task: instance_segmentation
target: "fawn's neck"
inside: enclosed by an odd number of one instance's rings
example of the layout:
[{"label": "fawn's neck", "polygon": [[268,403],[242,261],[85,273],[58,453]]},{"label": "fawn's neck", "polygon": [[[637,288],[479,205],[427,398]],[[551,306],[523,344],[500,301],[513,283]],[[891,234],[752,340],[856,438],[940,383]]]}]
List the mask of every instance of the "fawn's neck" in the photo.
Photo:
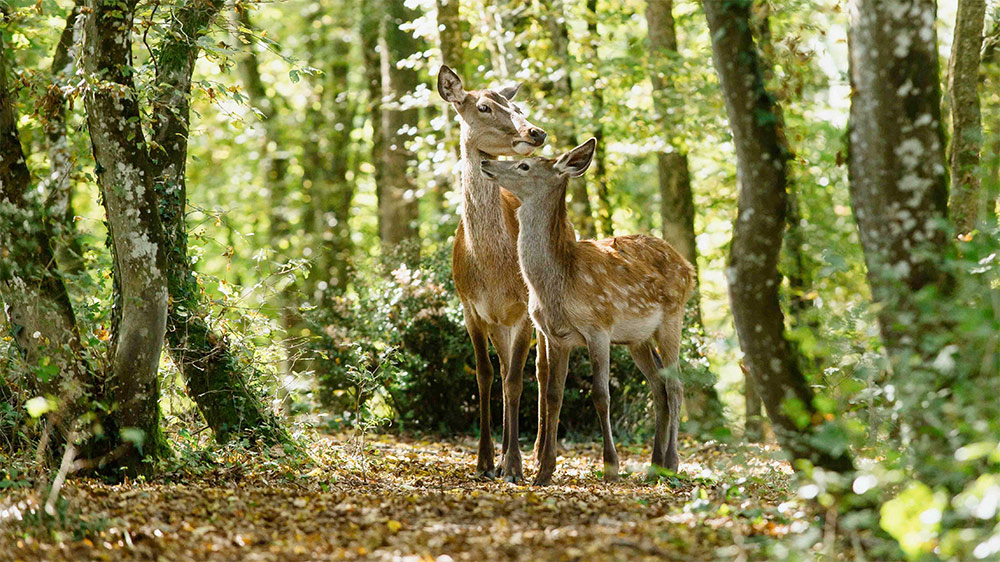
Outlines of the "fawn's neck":
[{"label": "fawn's neck", "polygon": [[474,146],[468,135],[467,130],[463,126],[461,147],[462,167],[463,219],[468,240],[473,246],[484,244],[497,244],[507,229],[503,214],[502,200],[499,185],[483,176],[480,164],[481,160],[496,160],[493,156],[483,152]]},{"label": "fawn's neck", "polygon": [[565,198],[567,183],[566,179],[561,187],[533,200],[529,203],[522,204],[518,211],[518,216],[520,225],[518,239],[518,253],[524,277],[533,291],[540,293],[544,301],[546,295],[559,296],[566,288],[569,263],[571,259],[572,246],[575,242],[575,234],[567,217]]}]

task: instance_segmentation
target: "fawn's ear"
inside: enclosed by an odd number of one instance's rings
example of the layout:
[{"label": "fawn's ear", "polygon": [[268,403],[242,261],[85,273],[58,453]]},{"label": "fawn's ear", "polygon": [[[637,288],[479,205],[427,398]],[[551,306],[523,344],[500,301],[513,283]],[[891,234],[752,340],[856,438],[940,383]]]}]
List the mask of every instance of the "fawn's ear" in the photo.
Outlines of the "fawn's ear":
[{"label": "fawn's ear", "polygon": [[559,174],[566,174],[572,177],[578,177],[584,174],[592,162],[596,147],[597,139],[592,137],[584,143],[564,154],[559,157],[552,168]]},{"label": "fawn's ear", "polygon": [[442,65],[439,72],[437,85],[439,94],[445,101],[453,103],[461,103],[467,95],[463,87],[461,79],[451,68],[446,65]]},{"label": "fawn's ear", "polygon": [[518,84],[509,85],[499,90],[499,94],[508,100],[512,100],[516,95],[520,89],[521,83],[516,83]]}]

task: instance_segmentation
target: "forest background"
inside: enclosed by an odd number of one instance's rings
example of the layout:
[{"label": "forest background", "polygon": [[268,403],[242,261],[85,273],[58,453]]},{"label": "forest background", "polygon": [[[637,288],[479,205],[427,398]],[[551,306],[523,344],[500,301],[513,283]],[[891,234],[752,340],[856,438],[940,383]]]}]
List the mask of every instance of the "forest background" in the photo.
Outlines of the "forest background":
[{"label": "forest background", "polygon": [[[761,439],[763,413],[742,352],[726,284],[739,196],[735,139],[713,58],[713,37],[699,2],[511,2],[420,0],[288,2],[128,2],[136,100],[132,124],[176,165],[156,164],[163,177],[179,173],[179,181],[158,183],[156,194],[182,212],[159,211],[173,260],[161,283],[171,289],[166,348],[155,369],[162,423],[170,440],[208,424],[219,437],[259,424],[274,430],[264,441],[284,441],[286,428],[385,429],[457,434],[474,432],[477,403],[472,354],[451,280],[450,250],[461,207],[457,116],[436,94],[436,70],[446,62],[473,88],[521,82],[520,101],[530,120],[550,134],[540,153],[551,157],[595,135],[600,146],[593,171],[570,187],[571,218],[582,237],[658,233],[698,263],[699,291],[689,310],[681,369],[688,388],[685,431],[704,440]],[[978,1],[984,38],[971,71],[956,58],[955,23],[966,2],[913,3],[932,15],[940,73],[919,74],[939,88],[940,128],[955,140],[955,101],[970,85],[981,109],[973,205],[952,203],[947,250],[936,262],[955,308],[934,308],[934,294],[904,305],[871,291],[883,287],[866,266],[865,227],[855,221],[864,199],[851,198],[849,120],[852,110],[851,61],[862,68],[860,54],[849,52],[847,2],[751,2],[746,18],[764,85],[776,106],[757,121],[777,124],[778,144],[788,151],[786,204],[780,258],[780,300],[793,359],[815,399],[775,412],[807,435],[808,448],[863,457],[852,491],[862,495],[878,483],[912,491],[903,499],[946,497],[951,520],[926,524],[932,536],[951,537],[957,555],[997,537],[975,508],[1000,494],[995,406],[981,402],[984,387],[996,389],[997,315],[996,201],[1000,182],[1000,5]],[[37,203],[71,304],[86,364],[114,372],[120,320],[114,317],[116,269],[105,206],[115,195],[102,186],[102,175],[116,173],[94,161],[100,116],[79,41],[84,19],[71,1],[5,2],[3,68],[32,188],[25,199]],[[47,385],[64,365],[25,352],[16,318],[8,316],[8,336],[0,341],[1,433],[10,450],[29,450],[46,431],[45,415],[67,407]],[[613,421],[622,438],[642,441],[650,424],[645,382],[622,351],[612,360]],[[589,400],[589,367],[582,349],[573,360],[562,430],[571,439],[590,439],[597,429]],[[190,122],[183,152],[172,147],[169,78],[191,61]],[[949,337],[899,346],[882,312],[888,308],[915,314],[901,320]],[[235,419],[219,403],[195,402],[237,379]],[[521,426],[533,435],[535,390],[527,376]],[[952,194],[967,183],[952,160]],[[924,399],[957,385],[971,394]],[[906,552],[924,553],[931,541],[915,539]],[[943,442],[950,459],[928,460]],[[194,365],[204,373],[200,384],[190,377]],[[958,353],[957,340],[968,342],[973,351]],[[190,49],[172,59],[177,44]]]}]

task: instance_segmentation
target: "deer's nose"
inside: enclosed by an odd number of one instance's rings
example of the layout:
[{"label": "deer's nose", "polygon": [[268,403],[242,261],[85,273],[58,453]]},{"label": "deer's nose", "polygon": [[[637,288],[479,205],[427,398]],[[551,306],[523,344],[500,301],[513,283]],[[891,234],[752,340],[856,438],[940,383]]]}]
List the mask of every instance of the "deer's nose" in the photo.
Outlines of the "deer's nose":
[{"label": "deer's nose", "polygon": [[481,167],[483,167],[487,165],[488,164],[488,160],[482,160],[480,164],[481,164]]},{"label": "deer's nose", "polygon": [[547,137],[546,131],[536,127],[534,127],[529,130],[529,136],[536,144],[540,145],[544,142]]}]

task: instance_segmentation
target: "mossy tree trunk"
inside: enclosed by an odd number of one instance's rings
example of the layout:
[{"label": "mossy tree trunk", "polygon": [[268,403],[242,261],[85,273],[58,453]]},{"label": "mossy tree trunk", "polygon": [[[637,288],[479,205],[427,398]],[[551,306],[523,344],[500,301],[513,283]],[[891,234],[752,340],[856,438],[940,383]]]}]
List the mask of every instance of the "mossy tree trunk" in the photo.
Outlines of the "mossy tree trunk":
[{"label": "mossy tree trunk", "polygon": [[167,279],[171,300],[168,314],[166,335],[170,354],[184,378],[189,393],[219,442],[225,443],[237,434],[268,443],[285,442],[289,438],[278,421],[263,403],[260,393],[252,389],[252,380],[260,376],[252,367],[241,362],[238,352],[224,335],[216,332],[210,324],[210,307],[203,298],[188,255],[186,212],[187,197],[186,172],[192,74],[199,50],[197,42],[206,32],[224,5],[222,0],[208,2],[190,0],[176,8],[171,28],[157,54],[157,90],[151,99],[154,148],[150,158],[156,192],[159,197],[159,210],[165,233],[162,249],[168,260]]},{"label": "mossy tree trunk", "polygon": [[950,211],[955,228],[960,234],[970,232],[975,226],[979,213],[980,183],[979,174],[980,155],[982,148],[982,126],[979,95],[977,89],[979,84],[980,52],[982,47],[985,13],[985,0],[959,0],[950,62],[949,83],[950,102],[953,130],[949,155],[951,176],[950,187]]},{"label": "mossy tree trunk", "polygon": [[31,194],[31,177],[20,141],[14,95],[7,87],[7,49],[0,37],[0,295],[5,305],[7,322],[16,347],[20,351],[26,368],[24,386],[31,395],[49,395],[59,401],[56,424],[65,439],[74,430],[75,419],[83,410],[86,396],[94,390],[95,377],[81,354],[82,348],[80,337],[66,288],[54,258],[53,246],[40,204]]},{"label": "mossy tree trunk", "polygon": [[167,266],[164,235],[152,181],[152,172],[131,68],[132,28],[136,1],[112,2],[89,0],[84,55],[86,71],[95,81],[85,97],[88,123],[112,248],[114,285],[111,343],[105,385],[113,422],[110,445],[124,445],[124,452],[113,459],[113,467],[131,476],[150,472],[151,463],[145,461],[166,455],[168,450],[160,428],[158,366],[166,329],[168,297]]},{"label": "mossy tree trunk", "polygon": [[[782,446],[795,459],[840,472],[852,470],[850,455],[821,449],[809,438],[813,421],[820,418],[813,403],[813,395],[798,364],[795,350],[784,336],[784,316],[780,306],[777,264],[785,227],[787,198],[787,149],[781,140],[776,118],[764,119],[760,116],[776,116],[776,104],[764,85],[760,62],[751,32],[750,0],[705,0],[703,4],[712,39],[713,58],[723,94],[736,149],[740,193],[729,261],[729,289],[734,321],[745,358]],[[796,400],[800,415],[792,417],[786,407],[788,400]]]}]

